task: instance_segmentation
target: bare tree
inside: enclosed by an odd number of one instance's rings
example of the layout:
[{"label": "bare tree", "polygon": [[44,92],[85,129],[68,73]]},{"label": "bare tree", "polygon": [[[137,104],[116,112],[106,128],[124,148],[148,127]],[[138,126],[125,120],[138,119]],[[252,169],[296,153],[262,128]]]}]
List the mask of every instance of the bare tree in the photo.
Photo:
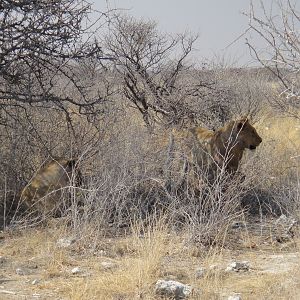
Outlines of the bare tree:
[{"label": "bare tree", "polygon": [[263,42],[266,48],[262,49],[251,40],[247,40],[247,44],[257,60],[271,72],[276,80],[274,86],[277,92],[279,92],[279,97],[274,97],[272,103],[283,112],[296,116],[300,105],[300,82],[299,78],[300,64],[300,15],[299,6],[297,6],[296,1],[284,0],[272,1],[271,7],[266,6],[263,1],[259,2],[259,8],[251,2],[249,15],[247,14],[249,18],[249,24],[252,34],[258,36],[258,40]]},{"label": "bare tree", "polygon": [[[51,1],[45,0],[2,0],[0,6],[0,108],[4,109],[9,106],[38,105],[42,103],[47,107],[46,103],[61,109],[65,109],[66,104],[71,103],[80,107],[83,112],[88,110],[96,104],[103,100],[103,96],[99,95],[90,98],[86,92],[87,87],[80,78],[75,66],[84,59],[103,59],[102,49],[95,38],[95,32],[108,15],[100,14],[92,23],[90,15],[92,11],[91,4],[84,0],[55,0]],[[66,90],[72,90],[72,93],[66,94]]]},{"label": "bare tree", "polygon": [[189,70],[186,61],[192,50],[193,44],[197,38],[187,34],[179,35],[173,37],[162,34],[158,31],[157,24],[152,21],[136,20],[131,17],[122,15],[117,15],[110,24],[110,32],[106,39],[106,44],[111,56],[114,60],[115,69],[121,74],[124,82],[124,95],[141,113],[146,124],[150,127],[156,122],[162,119],[171,122],[178,120],[181,116],[184,106],[180,106],[182,97],[179,92],[178,79],[181,74]]},{"label": "bare tree", "polygon": [[126,15],[115,15],[109,25],[109,31],[105,40],[107,52],[112,60],[113,69],[119,74],[123,95],[130,106],[136,108],[141,114],[149,129],[153,129],[155,123],[166,126],[184,126],[196,123],[209,126],[222,125],[232,117],[232,101],[238,97],[231,85],[227,85],[222,77],[223,69],[204,64],[200,67],[192,64],[191,54],[197,37],[187,33],[172,36],[161,32],[154,21],[138,20]]}]

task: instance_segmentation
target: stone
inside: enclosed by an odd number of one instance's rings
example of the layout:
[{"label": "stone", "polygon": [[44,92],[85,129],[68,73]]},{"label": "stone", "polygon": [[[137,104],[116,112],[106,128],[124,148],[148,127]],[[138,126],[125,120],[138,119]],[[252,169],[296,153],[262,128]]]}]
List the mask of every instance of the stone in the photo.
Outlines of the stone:
[{"label": "stone", "polygon": [[192,292],[193,288],[189,285],[184,284],[176,281],[170,280],[159,280],[156,282],[155,289],[155,293],[158,295],[166,297],[170,297],[177,300],[178,299],[184,299],[188,297]]},{"label": "stone", "polygon": [[32,285],[36,285],[40,283],[40,280],[39,279],[35,279],[32,281],[31,282]]},{"label": "stone", "polygon": [[74,267],[71,271],[72,274],[74,275],[82,273],[84,271],[79,267]]},{"label": "stone", "polygon": [[104,261],[100,263],[101,267],[101,269],[106,271],[107,270],[111,270],[117,267],[117,264],[113,263],[115,262],[108,261]]},{"label": "stone", "polygon": [[107,254],[105,250],[100,250],[99,252],[99,256],[107,256]]},{"label": "stone", "polygon": [[29,273],[30,272],[26,269],[22,268],[17,268],[16,270],[16,274],[22,276],[28,275]]},{"label": "stone", "polygon": [[206,269],[202,267],[200,267],[196,269],[195,275],[196,279],[203,278],[206,272]]},{"label": "stone", "polygon": [[70,247],[74,242],[75,244],[76,239],[72,238],[62,238],[57,241],[57,246],[61,248],[66,248]]},{"label": "stone", "polygon": [[40,298],[41,296],[41,294],[35,293],[31,295],[33,296],[32,297],[36,298]]},{"label": "stone", "polygon": [[229,272],[232,271],[238,272],[243,271],[249,271],[250,265],[248,261],[242,261],[240,262],[233,262],[229,264],[225,271]]}]

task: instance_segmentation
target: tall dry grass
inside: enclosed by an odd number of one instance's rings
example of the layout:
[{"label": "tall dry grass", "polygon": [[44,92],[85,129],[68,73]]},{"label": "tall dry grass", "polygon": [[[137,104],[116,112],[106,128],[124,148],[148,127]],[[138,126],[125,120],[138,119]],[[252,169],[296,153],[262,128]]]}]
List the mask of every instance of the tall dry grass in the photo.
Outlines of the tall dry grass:
[{"label": "tall dry grass", "polygon": [[[173,238],[169,233],[168,225],[162,220],[156,220],[154,225],[145,227],[142,223],[138,223],[133,224],[130,236],[124,238],[117,241],[114,247],[123,249],[121,253],[123,257],[116,262],[117,266],[115,270],[102,271],[88,280],[84,279],[75,282],[68,286],[67,293],[71,299],[113,299],[124,298],[137,299],[142,298],[155,299],[153,292],[153,285],[160,276],[163,259],[166,255],[179,250],[173,248],[174,244]],[[114,250],[118,253],[118,249]]]},{"label": "tall dry grass", "polygon": [[[40,282],[36,285],[27,284],[24,288],[23,293],[35,293],[68,299],[158,299],[154,291],[155,282],[159,279],[170,279],[193,285],[194,291],[190,299],[219,299],[235,293],[240,293],[244,299],[297,299],[300,290],[299,273],[299,264],[291,253],[282,251],[275,247],[269,253],[265,250],[257,251],[244,249],[239,251],[229,250],[223,247],[196,248],[189,240],[189,232],[175,233],[167,220],[150,220],[148,226],[140,222],[133,223],[129,234],[118,238],[101,238],[98,242],[104,250],[88,254],[82,250],[88,239],[77,240],[71,247],[61,248],[57,242],[61,238],[72,235],[69,227],[53,225],[43,229],[29,229],[6,238],[6,244],[1,246],[1,253],[7,259],[13,262],[12,270],[6,264],[6,275],[18,282],[21,278],[11,273],[15,273],[14,266],[20,266],[31,263],[37,266],[34,277],[25,275],[21,279],[31,281],[38,276]],[[245,273],[225,272],[225,268],[233,260],[248,260],[251,267],[250,271]],[[205,267],[204,277],[196,278],[196,270],[200,267]],[[75,267],[80,267],[81,273],[73,275],[70,271]],[[103,267],[102,262],[112,263],[112,268]],[[279,252],[281,258],[277,263],[273,257]],[[281,265],[285,260],[287,265]],[[264,272],[265,268],[272,270]],[[298,251],[298,246],[293,251]]]}]

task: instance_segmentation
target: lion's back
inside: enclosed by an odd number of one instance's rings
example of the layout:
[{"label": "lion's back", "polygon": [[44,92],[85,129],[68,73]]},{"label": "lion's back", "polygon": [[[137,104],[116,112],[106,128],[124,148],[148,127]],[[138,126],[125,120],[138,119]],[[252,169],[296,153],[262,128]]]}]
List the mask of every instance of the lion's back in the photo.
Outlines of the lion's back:
[{"label": "lion's back", "polygon": [[164,139],[160,139],[160,145],[163,145],[165,156],[165,172],[168,180],[172,179],[173,182],[181,182],[184,180],[199,182],[199,176],[206,175],[211,164],[210,145],[212,137],[214,133],[213,131],[200,127],[193,127],[195,128],[179,129],[173,129],[164,135]]},{"label": "lion's back", "polygon": [[21,194],[22,199],[28,207],[32,207],[39,211],[50,211],[54,209],[58,204],[62,197],[63,192],[62,188],[69,186],[72,175],[72,169],[68,165],[68,160],[61,159],[59,160],[53,160],[37,172],[37,173],[23,190]]}]

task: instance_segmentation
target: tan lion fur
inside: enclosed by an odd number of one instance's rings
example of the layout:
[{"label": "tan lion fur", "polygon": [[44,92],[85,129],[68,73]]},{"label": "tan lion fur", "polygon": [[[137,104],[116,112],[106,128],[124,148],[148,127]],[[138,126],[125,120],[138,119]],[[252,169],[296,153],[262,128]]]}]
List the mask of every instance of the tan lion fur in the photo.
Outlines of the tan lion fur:
[{"label": "tan lion fur", "polygon": [[[194,127],[189,129],[181,130],[174,129],[172,132],[172,140],[173,146],[168,148],[174,148],[171,153],[173,163],[170,165],[168,173],[177,176],[173,173],[176,169],[177,175],[182,174],[194,174],[190,178],[194,176],[199,177],[207,176],[211,178],[219,171],[224,171],[230,174],[234,174],[237,170],[245,149],[250,149],[254,150],[262,141],[255,128],[249,122],[248,118],[241,118],[235,121],[231,121],[215,131],[200,127]],[[177,171],[179,165],[181,170]]]},{"label": "tan lion fur", "polygon": [[53,159],[37,172],[36,174],[23,190],[21,194],[21,201],[25,203],[29,208],[31,210],[46,214],[52,213],[56,213],[57,209],[67,202],[68,196],[67,187],[80,184],[81,180],[81,173],[78,169],[76,160],[60,159]]},{"label": "tan lion fur", "polygon": [[213,162],[220,168],[225,168],[225,170],[231,173],[236,172],[243,155],[244,149],[249,149],[254,150],[262,141],[256,130],[249,122],[248,118],[242,118],[235,121],[231,121],[221,128],[215,131],[206,130],[206,129],[198,127],[191,129],[192,134],[193,133],[202,149],[204,145]]}]

